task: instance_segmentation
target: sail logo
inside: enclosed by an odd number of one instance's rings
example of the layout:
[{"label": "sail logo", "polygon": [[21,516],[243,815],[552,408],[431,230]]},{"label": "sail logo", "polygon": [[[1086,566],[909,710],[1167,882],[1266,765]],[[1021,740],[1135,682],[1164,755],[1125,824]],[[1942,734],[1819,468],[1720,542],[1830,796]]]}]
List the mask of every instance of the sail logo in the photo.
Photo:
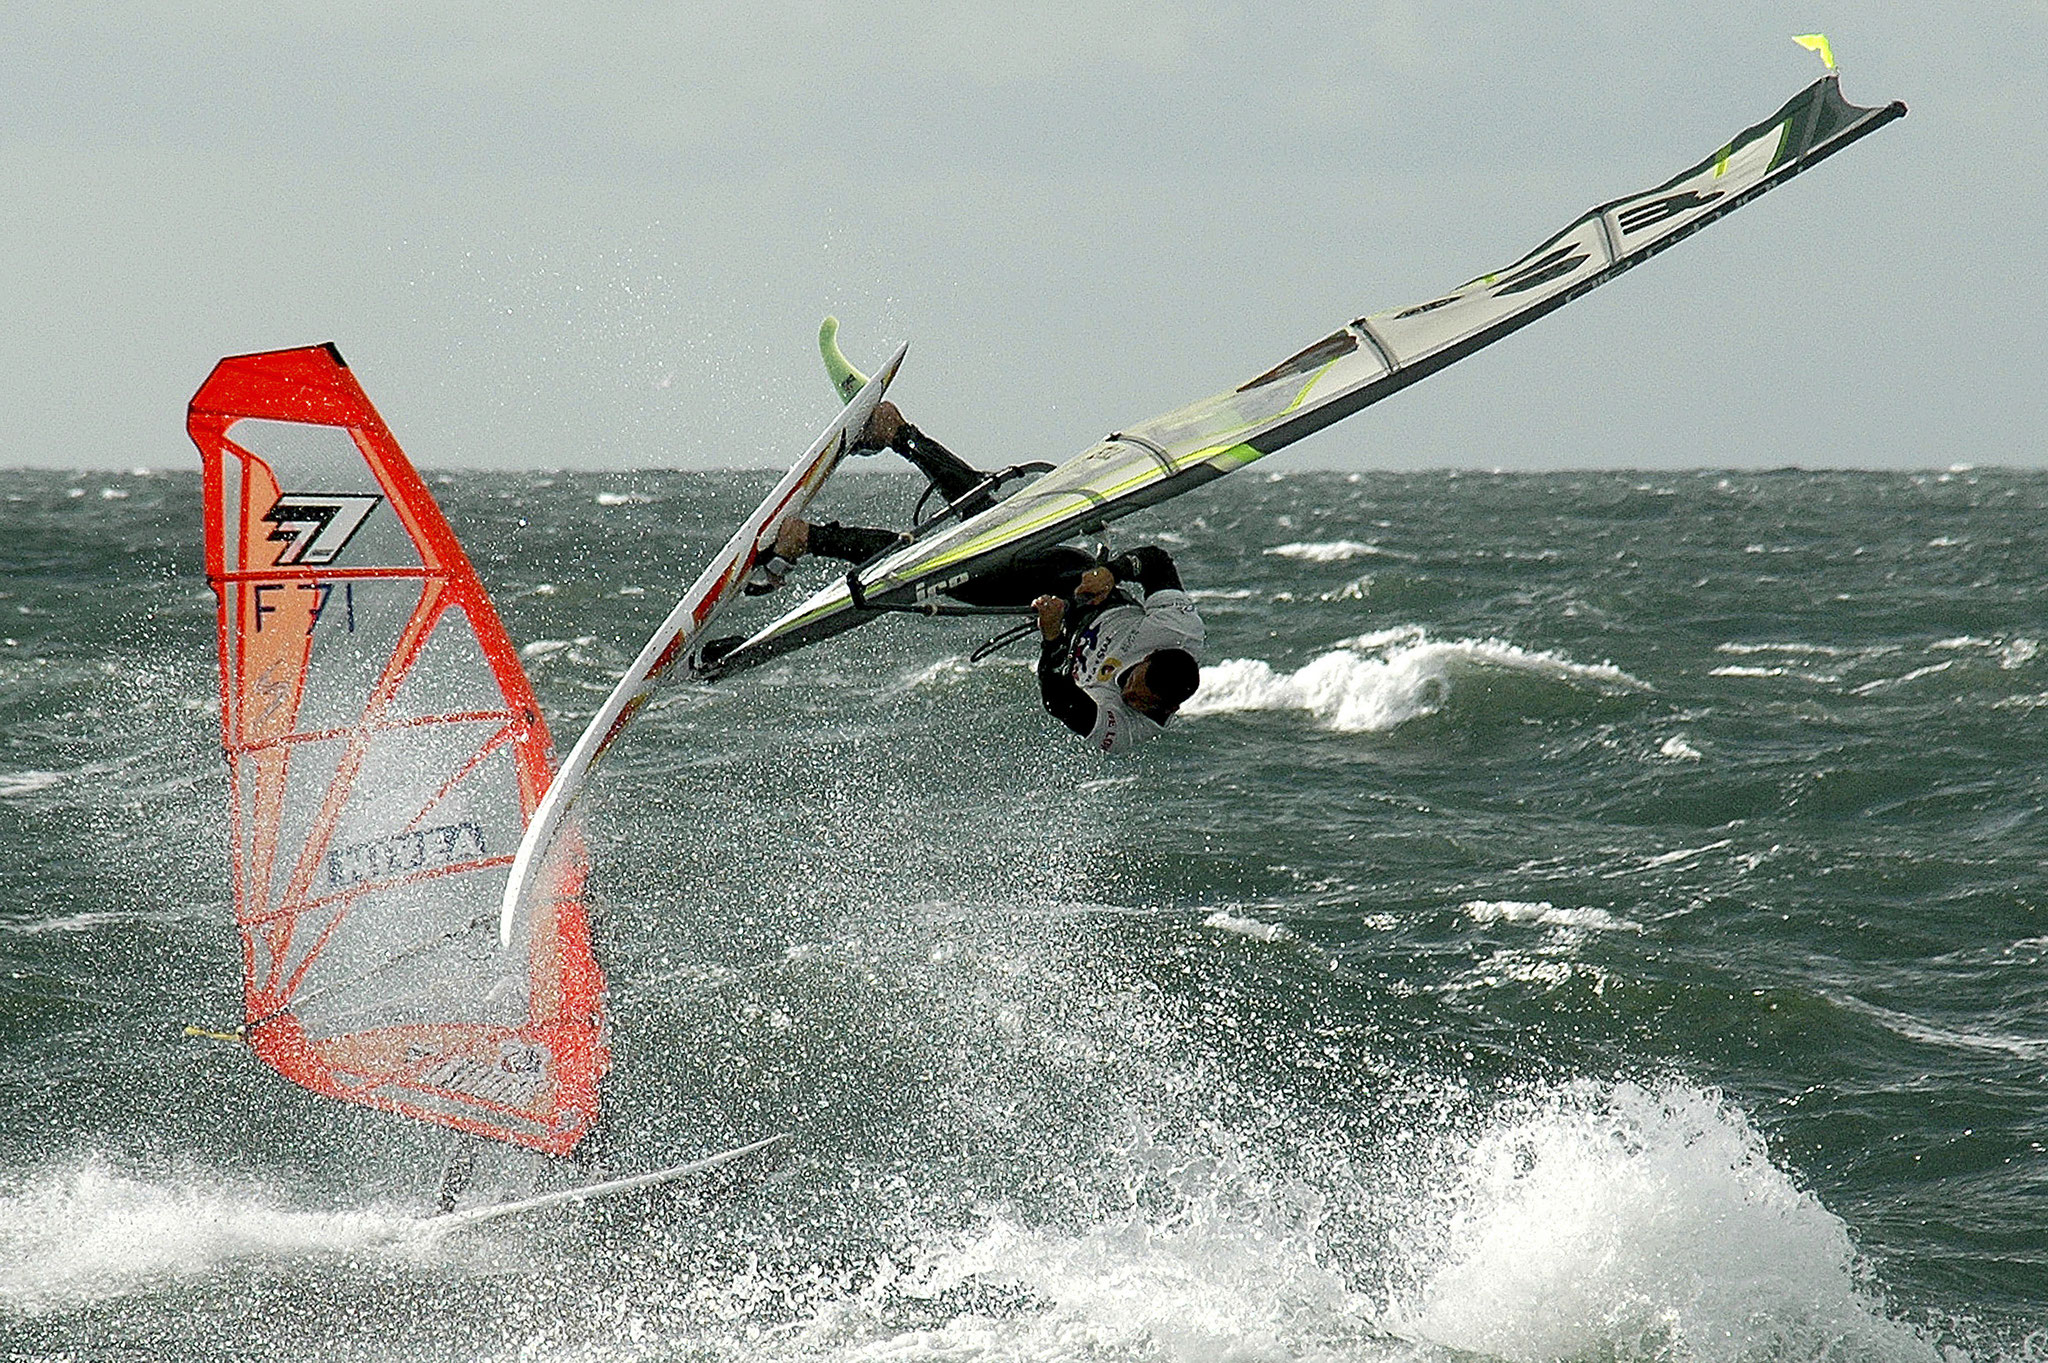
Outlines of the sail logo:
[{"label": "sail logo", "polygon": [[327,885],[340,888],[448,867],[466,861],[480,860],[488,854],[483,829],[472,820],[459,823],[399,833],[330,850],[323,861]]},{"label": "sail logo", "polygon": [[260,519],[276,527],[266,540],[284,545],[275,561],[278,566],[331,564],[383,498],[377,494],[282,493]]},{"label": "sail logo", "polygon": [[1528,291],[1571,274],[1590,258],[1584,248],[1574,242],[1557,249],[1500,279],[1491,292],[1497,298]]},{"label": "sail logo", "polygon": [[[539,1064],[531,1064],[522,1056],[504,1056],[497,1067],[469,1057],[454,1055],[444,1058],[419,1074],[414,1082],[418,1087],[437,1089],[513,1108],[531,1107],[546,1082],[544,1057]],[[533,1049],[521,1046],[521,1052]]]},{"label": "sail logo", "polygon": [[941,581],[933,581],[918,584],[913,593],[913,600],[920,602],[929,601],[934,597],[947,592],[966,583],[971,575],[963,573]]},{"label": "sail logo", "polygon": [[1639,204],[1621,211],[1616,217],[1623,235],[1633,234],[1653,225],[1706,206],[1723,197],[1722,191],[1714,190],[1703,193],[1696,190],[1687,189],[1650,202]]}]

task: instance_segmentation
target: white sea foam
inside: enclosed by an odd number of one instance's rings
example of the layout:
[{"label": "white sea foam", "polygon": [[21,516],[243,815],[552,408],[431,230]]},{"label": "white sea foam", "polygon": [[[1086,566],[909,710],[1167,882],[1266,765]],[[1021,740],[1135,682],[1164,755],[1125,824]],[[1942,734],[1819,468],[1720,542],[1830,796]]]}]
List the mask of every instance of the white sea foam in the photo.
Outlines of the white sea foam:
[{"label": "white sea foam", "polygon": [[911,689],[954,682],[973,673],[975,666],[965,655],[948,655],[928,664],[914,672],[905,674],[901,682],[902,686]]},{"label": "white sea foam", "polygon": [[[1359,1341],[1377,1336],[1367,1301],[1320,1253],[1321,1200],[1304,1189],[1258,1180],[1232,1161],[1194,1161],[1161,1170],[1171,1188],[1164,1207],[1113,1214],[1078,1232],[1040,1227],[992,1210],[978,1230],[922,1245],[903,1267],[888,1266],[859,1293],[821,1304],[794,1339],[790,1357],[859,1360],[995,1360],[1150,1359],[1171,1363],[1356,1356]],[[963,1290],[1000,1292],[1029,1307],[991,1312],[948,1312],[944,1323],[906,1331],[889,1323],[905,1302],[942,1300]]]},{"label": "white sea foam", "polygon": [[1284,926],[1265,922],[1220,909],[1210,913],[1203,921],[1203,926],[1268,942],[1274,942],[1292,939],[1294,934]]},{"label": "white sea foam", "polygon": [[1585,665],[1551,652],[1532,651],[1495,639],[1435,642],[1413,627],[1379,632],[1346,641],[1291,673],[1279,672],[1262,659],[1231,659],[1204,667],[1201,688],[1183,709],[1186,716],[1253,711],[1307,711],[1327,727],[1342,732],[1381,732],[1441,710],[1462,678],[1484,669],[1517,673],[1571,686],[1607,692],[1647,688],[1612,664]]},{"label": "white sea foam", "polygon": [[50,933],[84,931],[105,924],[130,920],[134,915],[126,913],[99,911],[84,911],[45,919],[14,919],[0,922],[0,929],[25,935],[38,935]]},{"label": "white sea foam", "polygon": [[615,493],[598,491],[595,495],[595,504],[602,506],[616,506],[634,504],[651,504],[655,499],[649,494],[638,492]]},{"label": "white sea foam", "polygon": [[1690,743],[1683,734],[1667,737],[1660,746],[1659,754],[1667,759],[1689,761],[1703,761],[1703,753]]},{"label": "white sea foam", "polygon": [[1643,932],[1641,925],[1594,907],[1575,907],[1559,908],[1548,901],[1474,900],[1459,905],[1460,909],[1478,923],[1513,922],[1533,922],[1541,925],[1578,930]]},{"label": "white sea foam", "polygon": [[1930,651],[1961,651],[1989,653],[1995,655],[2002,670],[2013,670],[2033,660],[2039,651],[2039,641],[2023,636],[2008,638],[1992,638],[1964,635],[1939,640],[1929,645]]},{"label": "white sea foam", "polygon": [[1942,662],[1913,669],[1897,677],[1878,679],[1853,688],[1852,694],[1861,695],[1868,694],[1879,690],[1912,682],[1927,676],[1944,672],[1955,666],[1955,659],[1949,659]]},{"label": "white sea foam", "polygon": [[1929,1022],[1909,1014],[1867,1003],[1852,996],[1832,994],[1830,998],[1842,1007],[1870,1018],[1898,1036],[1926,1045],[1958,1050],[2005,1054],[2032,1060],[2048,1056],[2048,1037],[2029,1037],[1991,1031],[1964,1031]]},{"label": "white sea foam", "polygon": [[1339,562],[1370,555],[1381,555],[1386,552],[1375,545],[1348,539],[1327,542],[1294,542],[1267,548],[1262,551],[1265,555],[1319,563]]},{"label": "white sea foam", "polygon": [[31,770],[9,773],[0,773],[0,798],[17,797],[58,784],[65,778],[61,773]]},{"label": "white sea foam", "polygon": [[[1315,1188],[1234,1162],[1161,1153],[1144,1198],[1074,1229],[1033,1224],[1006,1207],[983,1208],[978,1228],[917,1238],[850,1290],[812,1297],[800,1326],[748,1348],[749,1356],[797,1360],[994,1360],[1147,1359],[1178,1363],[1347,1358],[1399,1363],[1448,1351],[1517,1363],[1603,1358],[1618,1363],[1721,1363],[1854,1357],[1869,1363],[1941,1363],[1938,1351],[1909,1327],[1886,1318],[1844,1224],[1770,1161],[1761,1134],[1717,1093],[1674,1081],[1656,1085],[1575,1083],[1480,1114],[1470,1135],[1439,1135],[1371,1173]],[[776,1287],[748,1275],[694,1289],[718,1318],[739,1319]],[[959,1309],[959,1301],[993,1298],[996,1310]]]},{"label": "white sea foam", "polygon": [[286,1210],[260,1188],[202,1182],[152,1182],[120,1173],[96,1156],[40,1168],[0,1185],[0,1307],[30,1315],[116,1297],[166,1282],[200,1277],[227,1262],[345,1252],[396,1241],[411,1223],[410,1218],[372,1212],[315,1212]]},{"label": "white sea foam", "polygon": [[1861,1285],[1862,1268],[1846,1226],[1770,1161],[1762,1138],[1745,1116],[1715,1093],[1672,1082],[1656,1086],[1577,1084],[1506,1110],[1451,1160],[1442,1186],[1418,1201],[1424,1213],[1406,1235],[1419,1270],[1396,1294],[1387,1321],[1405,1334],[1452,1349],[1523,1363],[1564,1358],[1685,1359],[1703,1363],[1844,1357],[1937,1363],[1936,1349],[1905,1326],[1888,1320]]},{"label": "white sea foam", "polygon": [[1796,656],[1840,657],[1850,651],[1839,647],[1799,642],[1770,642],[1754,643],[1724,642],[1716,647],[1717,652],[1740,655],[1763,653],[1778,653]]},{"label": "white sea foam", "polygon": [[571,640],[541,639],[531,641],[519,649],[521,657],[529,662],[543,660],[569,649],[588,647],[596,642],[595,636],[578,636]]},{"label": "white sea foam", "polygon": [[1642,864],[1644,868],[1654,868],[1677,864],[1712,851],[1723,849],[1732,845],[1732,839],[1721,839],[1709,844],[1694,848],[1683,848],[1645,858]]}]

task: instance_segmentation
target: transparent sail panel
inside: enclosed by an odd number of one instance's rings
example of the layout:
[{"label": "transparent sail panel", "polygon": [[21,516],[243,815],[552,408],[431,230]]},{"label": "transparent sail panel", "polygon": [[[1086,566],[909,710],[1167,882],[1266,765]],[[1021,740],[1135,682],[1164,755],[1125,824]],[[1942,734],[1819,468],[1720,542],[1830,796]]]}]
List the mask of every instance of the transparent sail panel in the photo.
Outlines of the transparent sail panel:
[{"label": "transparent sail panel", "polygon": [[247,1038],[257,1056],[314,1091],[562,1154],[575,1144],[596,1114],[596,1085],[604,1070],[602,975],[591,953],[581,899],[582,843],[566,838],[510,950],[499,949],[496,915],[512,856],[549,773],[547,735],[511,644],[439,510],[338,357],[319,348],[224,360],[194,401],[190,426],[208,478],[208,562],[222,609],[222,728],[231,768],[236,911],[247,945]]}]

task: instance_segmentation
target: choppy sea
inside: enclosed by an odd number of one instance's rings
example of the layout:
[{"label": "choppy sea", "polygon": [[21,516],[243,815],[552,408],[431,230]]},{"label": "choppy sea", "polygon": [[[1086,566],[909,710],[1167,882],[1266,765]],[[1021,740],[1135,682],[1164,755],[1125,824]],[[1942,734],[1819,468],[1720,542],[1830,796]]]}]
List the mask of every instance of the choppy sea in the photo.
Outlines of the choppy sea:
[{"label": "choppy sea", "polygon": [[[1210,627],[1205,688],[1159,742],[1129,760],[1103,761],[1040,713],[1024,655],[970,663],[974,624],[894,619],[724,685],[674,691],[613,753],[589,796],[599,947],[611,978],[613,1158],[643,1168],[788,1129],[788,1158],[711,1184],[416,1241],[391,1237],[432,1191],[443,1142],[396,1119],[326,1103],[183,1027],[239,1022],[239,953],[228,902],[211,597],[202,577],[197,473],[0,473],[0,1359],[319,1360],[1373,1360],[1379,1363],[1959,1363],[2048,1359],[2048,475],[2029,473],[1328,474],[1251,469],[1122,527],[1172,549]],[[770,473],[432,474],[566,744]],[[848,473],[830,510],[871,522],[901,515],[907,479]]]}]

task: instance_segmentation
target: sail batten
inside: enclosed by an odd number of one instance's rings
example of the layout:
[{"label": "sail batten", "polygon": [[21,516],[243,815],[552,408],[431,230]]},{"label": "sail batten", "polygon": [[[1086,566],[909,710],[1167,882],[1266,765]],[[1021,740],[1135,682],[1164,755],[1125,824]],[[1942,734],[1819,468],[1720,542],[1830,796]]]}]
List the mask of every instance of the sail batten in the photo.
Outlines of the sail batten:
[{"label": "sail batten", "polygon": [[551,775],[548,735],[512,644],[438,506],[335,351],[316,347],[224,359],[193,400],[188,425],[205,467],[208,577],[218,595],[223,745],[228,758],[233,887],[245,970],[245,1036],[258,1059],[321,1094],[561,1155],[574,1148],[597,1115],[597,1085],[607,1066],[602,973],[592,955],[582,901],[583,848],[573,828],[559,838],[506,948],[491,928],[520,835]]}]

